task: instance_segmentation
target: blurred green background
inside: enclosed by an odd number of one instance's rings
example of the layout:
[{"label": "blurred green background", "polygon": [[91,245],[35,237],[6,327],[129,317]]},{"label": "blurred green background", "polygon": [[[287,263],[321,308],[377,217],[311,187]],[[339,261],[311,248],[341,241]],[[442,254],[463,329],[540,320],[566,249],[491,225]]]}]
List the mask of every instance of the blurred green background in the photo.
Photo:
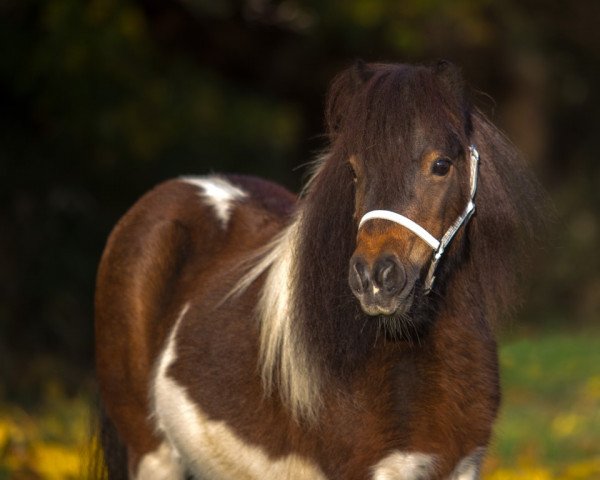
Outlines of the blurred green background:
[{"label": "blurred green background", "polygon": [[177,175],[229,171],[262,175],[297,190],[303,181],[304,165],[324,146],[322,113],[327,85],[334,75],[357,58],[373,61],[426,62],[445,57],[460,65],[475,91],[475,101],[522,151],[550,195],[557,214],[547,241],[534,251],[533,281],[523,290],[524,305],[502,330],[502,359],[506,396],[485,478],[504,479],[600,478],[600,243],[600,43],[600,1],[560,2],[556,0],[149,0],[5,0],[0,3],[0,478],[78,478],[88,431],[88,404],[93,403],[92,312],[95,270],[107,235],[117,220],[142,193],[160,181]]}]

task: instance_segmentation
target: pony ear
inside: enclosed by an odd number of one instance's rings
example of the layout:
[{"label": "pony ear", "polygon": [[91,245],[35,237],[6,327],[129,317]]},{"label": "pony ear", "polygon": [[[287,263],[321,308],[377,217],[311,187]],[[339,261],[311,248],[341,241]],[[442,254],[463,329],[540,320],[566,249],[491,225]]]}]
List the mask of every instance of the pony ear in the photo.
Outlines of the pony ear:
[{"label": "pony ear", "polygon": [[351,69],[351,74],[355,82],[356,88],[367,82],[374,74],[374,72],[365,61],[361,59],[357,59]]},{"label": "pony ear", "polygon": [[376,72],[370,65],[359,59],[351,66],[335,77],[330,86],[326,103],[326,122],[328,133],[333,136],[338,133],[344,116],[347,115],[352,98],[356,93]]},{"label": "pony ear", "polygon": [[434,71],[438,79],[447,87],[450,92],[455,92],[457,93],[465,90],[465,84],[462,73],[458,67],[446,59],[439,59],[434,66]]},{"label": "pony ear", "polygon": [[455,101],[457,106],[464,116],[467,135],[471,133],[472,127],[470,115],[472,104],[467,86],[460,68],[449,61],[444,59],[439,59],[433,67],[434,74],[446,92],[450,94]]}]

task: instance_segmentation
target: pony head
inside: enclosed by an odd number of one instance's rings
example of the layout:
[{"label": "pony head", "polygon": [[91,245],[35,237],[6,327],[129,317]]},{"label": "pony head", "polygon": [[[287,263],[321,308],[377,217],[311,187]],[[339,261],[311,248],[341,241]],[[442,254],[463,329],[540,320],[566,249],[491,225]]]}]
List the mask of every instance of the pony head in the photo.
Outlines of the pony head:
[{"label": "pony head", "polygon": [[[471,109],[460,74],[454,66],[443,61],[432,67],[412,67],[357,64],[354,69],[345,73],[334,83],[328,112],[329,126],[335,137],[335,146],[342,150],[354,185],[354,219],[357,224],[356,246],[349,263],[349,284],[364,313],[371,315],[397,315],[409,312],[415,296],[430,288],[426,281],[437,245],[469,205],[471,180],[476,171],[472,167],[470,150],[472,130]],[[457,238],[463,233],[457,230]],[[405,221],[397,223],[394,218]]]}]

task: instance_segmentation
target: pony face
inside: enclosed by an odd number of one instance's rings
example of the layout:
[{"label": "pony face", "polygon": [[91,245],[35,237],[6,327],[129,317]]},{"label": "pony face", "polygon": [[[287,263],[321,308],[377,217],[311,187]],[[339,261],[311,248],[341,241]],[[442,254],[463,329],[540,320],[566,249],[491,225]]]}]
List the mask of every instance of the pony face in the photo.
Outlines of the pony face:
[{"label": "pony face", "polygon": [[[417,224],[439,241],[466,207],[470,180],[469,145],[469,116],[462,101],[463,95],[451,87],[443,72],[422,67],[408,70],[400,68],[374,73],[356,93],[347,106],[352,119],[344,123],[341,131],[348,149],[346,158],[354,186],[354,220],[358,224],[365,214],[377,210],[384,210],[398,214]],[[423,292],[423,280],[430,267],[434,250],[425,240],[406,227],[382,218],[374,218],[360,224],[357,231],[356,246],[349,263],[348,284],[367,315],[401,315],[409,311],[415,296]]]},{"label": "pony face", "polygon": [[[464,209],[467,201],[465,187],[469,179],[468,153],[462,145],[455,143],[445,147],[429,145],[413,157],[404,162],[397,160],[398,170],[380,179],[374,178],[357,156],[350,157],[349,162],[355,175],[355,210],[354,217],[357,222],[368,212],[383,209],[399,214],[413,221],[439,240]],[[434,251],[432,246],[410,229],[386,219],[376,218],[363,222],[358,229],[356,247],[349,264],[349,285],[365,313],[372,315],[394,315],[406,313],[411,307],[415,294],[421,293],[424,277],[428,272]]]}]

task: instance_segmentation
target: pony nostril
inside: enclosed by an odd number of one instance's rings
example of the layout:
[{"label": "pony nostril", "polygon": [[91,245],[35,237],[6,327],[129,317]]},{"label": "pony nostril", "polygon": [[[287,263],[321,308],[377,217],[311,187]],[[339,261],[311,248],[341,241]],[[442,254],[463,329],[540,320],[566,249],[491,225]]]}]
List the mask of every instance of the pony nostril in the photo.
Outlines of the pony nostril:
[{"label": "pony nostril", "polygon": [[401,290],[406,281],[406,275],[403,266],[399,261],[392,257],[389,257],[377,262],[374,269],[374,279],[377,285],[387,294],[394,294]]},{"label": "pony nostril", "polygon": [[359,258],[353,261],[351,265],[349,280],[350,286],[353,291],[357,294],[362,294],[371,287],[371,280],[366,264],[363,260]]}]

